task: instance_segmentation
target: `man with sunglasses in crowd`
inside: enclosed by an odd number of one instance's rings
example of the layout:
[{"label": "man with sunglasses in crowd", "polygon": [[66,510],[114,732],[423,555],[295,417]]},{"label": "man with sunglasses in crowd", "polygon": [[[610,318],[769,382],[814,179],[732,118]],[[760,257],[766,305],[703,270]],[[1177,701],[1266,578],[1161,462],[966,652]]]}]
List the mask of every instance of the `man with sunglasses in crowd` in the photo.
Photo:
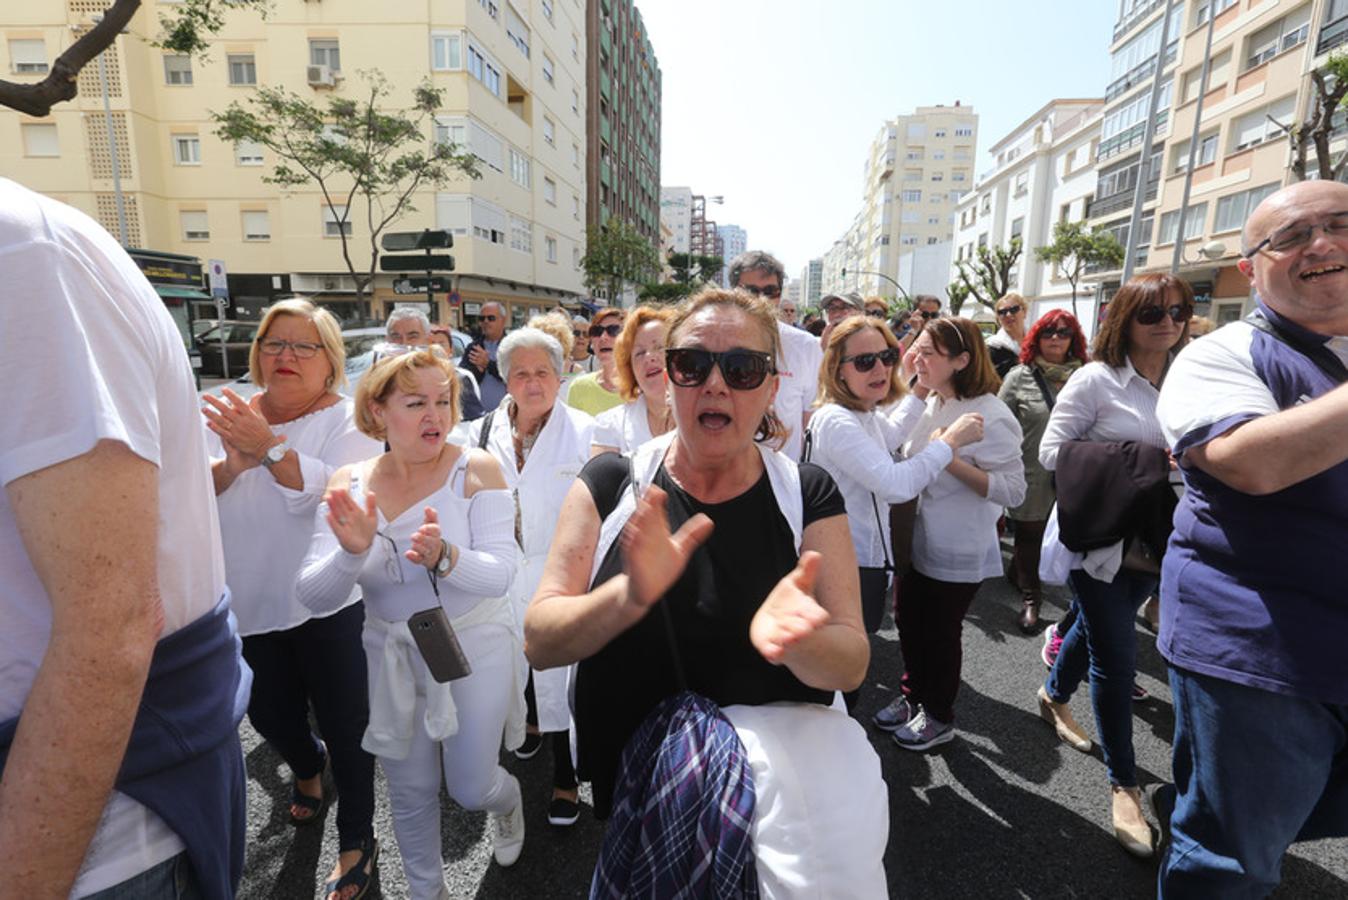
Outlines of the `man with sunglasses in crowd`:
[{"label": "man with sunglasses in crowd", "polygon": [[[778,319],[781,353],[776,365],[780,379],[774,407],[779,418],[790,430],[781,450],[793,460],[800,459],[805,427],[817,393],[819,368],[822,362],[822,351],[818,338],[805,331],[786,324]],[[745,290],[767,299],[776,306],[780,306],[785,276],[785,266],[769,253],[754,250],[744,253],[730,263],[729,282],[731,287]]]},{"label": "man with sunglasses in crowd", "polygon": [[986,343],[991,359],[999,377],[1004,378],[1011,368],[1018,364],[1025,333],[1026,311],[1027,303],[1020,293],[1011,292],[998,299],[994,308],[1000,328]]},{"label": "man with sunglasses in crowd", "polygon": [[1252,315],[1186,347],[1169,370],[1158,402],[1158,417],[1187,483],[1164,562],[1159,648],[1169,663],[1175,713],[1174,788],[1156,791],[1157,815],[1173,836],[1158,879],[1161,898],[1266,896],[1278,885],[1282,855],[1293,841],[1348,835],[1348,605],[1335,555],[1348,545],[1348,249],[1348,184],[1307,180],[1265,198],[1246,223],[1239,267],[1257,293],[1257,309]]},{"label": "man with sunglasses in crowd", "polygon": [[916,298],[915,308],[910,315],[905,328],[901,329],[898,335],[901,347],[906,352],[921,333],[928,321],[941,317],[941,300],[933,295],[925,294],[918,294]]},{"label": "man with sunglasses in crowd", "polygon": [[506,311],[503,304],[495,301],[489,301],[482,304],[478,320],[478,329],[464,356],[464,365],[472,372],[478,383],[483,408],[488,411],[496,409],[507,391],[497,368],[496,357],[498,347],[506,332]]}]

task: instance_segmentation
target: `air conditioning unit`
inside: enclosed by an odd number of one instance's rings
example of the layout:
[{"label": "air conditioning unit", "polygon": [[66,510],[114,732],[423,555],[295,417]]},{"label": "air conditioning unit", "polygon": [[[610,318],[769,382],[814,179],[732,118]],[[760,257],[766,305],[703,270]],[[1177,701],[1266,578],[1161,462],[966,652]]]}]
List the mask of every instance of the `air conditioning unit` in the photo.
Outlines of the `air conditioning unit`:
[{"label": "air conditioning unit", "polygon": [[307,82],[312,86],[324,86],[331,87],[335,85],[338,75],[327,65],[309,65],[307,68]]}]

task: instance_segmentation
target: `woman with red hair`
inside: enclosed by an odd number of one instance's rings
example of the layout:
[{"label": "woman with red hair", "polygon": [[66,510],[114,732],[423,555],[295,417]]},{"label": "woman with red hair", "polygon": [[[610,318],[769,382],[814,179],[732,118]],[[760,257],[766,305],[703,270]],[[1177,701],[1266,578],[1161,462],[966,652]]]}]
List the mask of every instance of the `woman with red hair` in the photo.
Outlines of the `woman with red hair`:
[{"label": "woman with red hair", "polygon": [[1041,586],[1038,571],[1042,537],[1055,497],[1052,475],[1038,461],[1040,442],[1057,395],[1073,372],[1087,361],[1085,337],[1076,318],[1065,310],[1054,309],[1039,318],[1026,336],[1020,351],[1020,363],[1007,372],[999,394],[1020,424],[1023,434],[1022,452],[1027,488],[1024,502],[1008,511],[1007,516],[1014,521],[1014,547],[1010,579],[1021,590],[1023,606],[1019,621],[1022,632],[1032,634],[1038,629],[1041,600]]}]

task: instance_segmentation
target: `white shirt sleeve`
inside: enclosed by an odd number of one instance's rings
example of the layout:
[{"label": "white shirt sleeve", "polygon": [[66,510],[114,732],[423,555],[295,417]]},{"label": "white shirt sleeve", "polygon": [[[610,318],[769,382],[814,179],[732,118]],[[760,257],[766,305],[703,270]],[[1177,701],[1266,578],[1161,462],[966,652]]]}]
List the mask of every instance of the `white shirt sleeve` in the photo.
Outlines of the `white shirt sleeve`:
[{"label": "white shirt sleeve", "polygon": [[1281,411],[1273,394],[1255,372],[1250,350],[1255,329],[1243,323],[1234,323],[1190,344],[1179,354],[1166,376],[1157,405],[1157,415],[1167,443],[1176,453],[1207,442],[1245,421]]},{"label": "white shirt sleeve", "polygon": [[814,424],[816,445],[813,458],[827,469],[846,473],[883,503],[901,503],[913,499],[936,478],[953,457],[949,445],[942,441],[933,442],[912,458],[897,462],[887,450],[879,446],[855,417],[832,408],[820,415],[821,421]]},{"label": "white shirt sleeve", "polygon": [[894,445],[895,449],[911,439],[913,432],[927,410],[926,402],[912,393],[907,393],[898,404],[885,418],[885,426],[893,430],[896,439]]},{"label": "white shirt sleeve", "polygon": [[338,610],[348,602],[369,551],[361,554],[352,554],[343,549],[327,522],[328,505],[323,501],[315,511],[313,530],[309,550],[300,567],[296,583],[296,596],[302,605],[317,614]]},{"label": "white shirt sleeve", "polygon": [[998,399],[996,407],[989,403],[985,417],[984,439],[971,447],[971,462],[988,474],[987,500],[1001,507],[1013,507],[1023,503],[1027,488],[1022,457],[1023,430],[1007,408]]},{"label": "white shirt sleeve", "polygon": [[1097,394],[1094,389],[1096,380],[1101,377],[1110,377],[1101,365],[1091,364],[1079,370],[1070,377],[1057,398],[1040,444],[1039,459],[1042,466],[1049,471],[1055,471],[1058,452],[1063,443],[1084,437],[1097,419]]}]

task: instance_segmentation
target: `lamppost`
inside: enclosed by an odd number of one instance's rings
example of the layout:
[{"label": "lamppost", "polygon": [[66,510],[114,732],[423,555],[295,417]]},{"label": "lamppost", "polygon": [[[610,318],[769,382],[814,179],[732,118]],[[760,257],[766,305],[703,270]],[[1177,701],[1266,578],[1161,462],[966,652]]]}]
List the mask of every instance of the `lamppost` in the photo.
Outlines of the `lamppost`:
[{"label": "lamppost", "polygon": [[[882,278],[894,285],[903,296],[905,301],[911,306],[914,304],[912,298],[899,282],[884,273],[865,271],[854,271],[854,275],[865,276],[873,276]],[[844,267],[841,271],[841,276],[845,281],[847,269]]]}]

